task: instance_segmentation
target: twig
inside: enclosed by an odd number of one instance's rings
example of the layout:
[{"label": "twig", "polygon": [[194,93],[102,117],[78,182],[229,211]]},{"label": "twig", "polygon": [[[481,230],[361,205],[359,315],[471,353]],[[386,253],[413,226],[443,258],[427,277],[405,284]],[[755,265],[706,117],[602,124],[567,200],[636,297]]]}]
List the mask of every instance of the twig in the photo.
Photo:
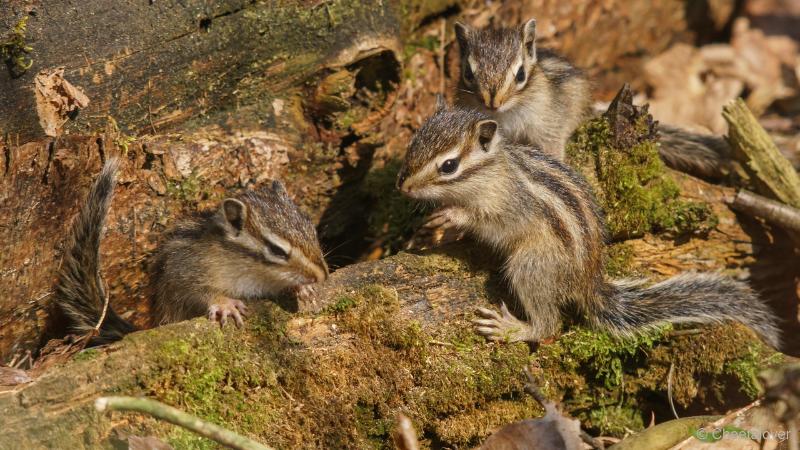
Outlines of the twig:
[{"label": "twig", "polygon": [[546,403],[551,403],[544,396],[541,392],[536,385],[535,381],[529,369],[525,366],[524,372],[529,382],[525,386],[525,391],[532,395],[534,399],[544,407]]},{"label": "twig", "polygon": [[272,448],[261,444],[217,425],[207,422],[196,417],[154,400],[144,398],[124,397],[100,397],[95,402],[95,407],[100,413],[106,410],[129,411],[140,412],[185,428],[202,436],[213,440],[225,446],[238,450],[272,450]]},{"label": "twig", "polygon": [[760,217],[771,223],[780,227],[791,233],[796,233],[800,236],[800,210],[788,205],[745,190],[739,190],[733,199],[729,201],[731,208],[748,215]]},{"label": "twig", "polygon": [[101,327],[106,317],[109,304],[109,296],[107,286],[104,289],[104,303],[102,311],[97,323],[94,329],[94,334],[95,336],[99,335]]},{"label": "twig", "polygon": [[674,362],[672,362],[668,374],[668,399],[670,406],[672,412],[676,419],[681,419],[677,413],[674,404],[672,390],[672,383],[674,372],[675,367]]}]

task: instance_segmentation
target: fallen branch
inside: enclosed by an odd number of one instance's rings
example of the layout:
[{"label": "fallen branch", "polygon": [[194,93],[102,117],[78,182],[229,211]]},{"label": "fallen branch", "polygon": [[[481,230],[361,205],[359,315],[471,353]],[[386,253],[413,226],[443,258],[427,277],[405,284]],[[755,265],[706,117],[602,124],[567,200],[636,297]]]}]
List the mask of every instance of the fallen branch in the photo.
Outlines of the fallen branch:
[{"label": "fallen branch", "polygon": [[793,239],[800,244],[800,209],[785,204],[753,193],[746,190],[740,190],[733,199],[729,201],[731,208],[748,215],[762,218],[767,221],[782,228],[791,234]]},{"label": "fallen branch", "polygon": [[180,426],[228,447],[239,450],[272,450],[272,449],[250,439],[216,425],[203,420],[157,401],[144,398],[124,397],[100,397],[95,402],[95,408],[102,413],[106,409],[122,411],[133,411],[143,413],[174,424]]},{"label": "fallen branch", "polygon": [[778,200],[791,206],[800,207],[800,176],[789,161],[782,155],[766,131],[759,123],[757,119],[750,111],[742,99],[737,99],[724,107],[722,113],[729,126],[728,140],[731,146],[734,157],[743,165],[750,176],[756,182],[759,193]]}]

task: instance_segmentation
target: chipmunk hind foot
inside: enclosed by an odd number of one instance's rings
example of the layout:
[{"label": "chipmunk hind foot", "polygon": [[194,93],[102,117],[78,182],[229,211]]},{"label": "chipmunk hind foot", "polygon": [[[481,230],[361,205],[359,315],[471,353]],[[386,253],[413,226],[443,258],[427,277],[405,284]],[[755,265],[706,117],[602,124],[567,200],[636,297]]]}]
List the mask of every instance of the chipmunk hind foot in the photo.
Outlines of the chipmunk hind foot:
[{"label": "chipmunk hind foot", "polygon": [[536,332],[531,324],[516,318],[508,309],[504,302],[499,312],[492,309],[484,308],[478,308],[477,313],[479,318],[473,320],[476,331],[490,341],[511,343],[516,342],[535,342],[543,338]]}]

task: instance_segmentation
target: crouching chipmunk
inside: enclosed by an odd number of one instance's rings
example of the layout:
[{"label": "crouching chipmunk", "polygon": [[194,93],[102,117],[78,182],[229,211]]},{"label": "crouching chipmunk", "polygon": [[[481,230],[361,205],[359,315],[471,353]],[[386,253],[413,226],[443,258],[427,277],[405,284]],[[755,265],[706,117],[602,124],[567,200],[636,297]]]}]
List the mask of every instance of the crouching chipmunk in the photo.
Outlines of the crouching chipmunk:
[{"label": "crouching chipmunk", "polygon": [[[239,327],[247,310],[242,300],[259,299],[272,296],[288,289],[308,290],[312,283],[326,281],[328,272],[314,226],[292,201],[281,183],[274,181],[260,189],[247,190],[236,196],[224,199],[219,208],[179,222],[158,249],[150,279],[152,298],[153,322],[159,325],[205,315],[223,325],[231,317]],[[67,317],[69,333],[83,335],[92,331],[101,317],[106,297],[106,289],[99,273],[100,264],[99,251],[102,231],[113,195],[119,163],[118,159],[110,157],[105,164],[74,222],[56,286],[56,304]],[[99,345],[120,339],[136,329],[109,307],[98,335],[93,338],[89,345]]]}]

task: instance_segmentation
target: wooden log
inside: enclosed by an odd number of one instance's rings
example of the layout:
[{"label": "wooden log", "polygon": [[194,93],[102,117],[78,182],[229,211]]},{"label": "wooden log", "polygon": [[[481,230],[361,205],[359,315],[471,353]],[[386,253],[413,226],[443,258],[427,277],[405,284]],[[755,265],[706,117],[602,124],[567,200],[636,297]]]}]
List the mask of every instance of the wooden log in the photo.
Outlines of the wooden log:
[{"label": "wooden log", "polygon": [[785,203],[796,208],[800,207],[800,176],[789,161],[783,156],[766,131],[758,122],[755,116],[751,113],[742,99],[737,99],[723,108],[723,116],[729,124],[729,132],[728,139],[733,151],[734,157],[742,163],[760,193]]},{"label": "wooden log", "polygon": [[[207,119],[215,114],[269,101],[271,94],[300,83],[313,74],[327,67],[348,64],[358,59],[358,53],[381,47],[395,52],[399,50],[401,32],[414,24],[421,7],[415,1],[397,2],[347,0],[342,2],[257,2],[242,0],[227,0],[210,3],[202,0],[124,1],[91,0],[74,3],[55,0],[40,2],[29,8],[20,8],[13,2],[0,4],[0,16],[9,28],[27,17],[26,45],[33,49],[28,56],[33,65],[18,78],[8,71],[0,72],[0,135],[9,135],[24,142],[44,136],[37,115],[33,79],[40,70],[64,67],[66,79],[86,93],[91,102],[67,125],[66,132],[84,133],[103,128],[108,116],[114,117],[126,133],[144,130],[148,132],[163,131],[190,118]],[[442,10],[454,2],[438,1],[424,7],[431,13]]]},{"label": "wooden log", "polygon": [[362,448],[390,442],[394,419],[401,412],[409,416],[425,441],[451,447],[472,447],[505,423],[541,415],[541,406],[524,392],[528,380],[523,371],[528,365],[546,397],[562,400],[567,413],[602,431],[611,426],[621,434],[629,427],[641,428],[623,413],[602,425],[591,420],[610,408],[650,411],[666,404],[667,373],[671,363],[675,368],[675,399],[683,407],[727,393],[725,409],[747,402],[730,396],[766,361],[777,362],[783,358],[765,349],[749,330],[725,324],[682,336],[659,335],[633,343],[573,328],[554,342],[542,344],[533,356],[526,344],[489,343],[475,334],[471,322],[476,306],[495,307],[501,301],[509,301],[483,250],[470,245],[422,255],[403,254],[378,261],[356,264],[335,272],[318,290],[319,313],[289,313],[292,302],[251,304],[255,308],[243,329],[219,326],[202,318],[135,333],[110,346],[81,352],[66,362],[31,372],[34,382],[0,388],[0,448],[94,448],[110,446],[130,436],[157,436],[182,449],[208,445],[189,433],[150,419],[129,414],[98,414],[94,409],[95,398],[110,395],[147,396],[276,448]]}]

